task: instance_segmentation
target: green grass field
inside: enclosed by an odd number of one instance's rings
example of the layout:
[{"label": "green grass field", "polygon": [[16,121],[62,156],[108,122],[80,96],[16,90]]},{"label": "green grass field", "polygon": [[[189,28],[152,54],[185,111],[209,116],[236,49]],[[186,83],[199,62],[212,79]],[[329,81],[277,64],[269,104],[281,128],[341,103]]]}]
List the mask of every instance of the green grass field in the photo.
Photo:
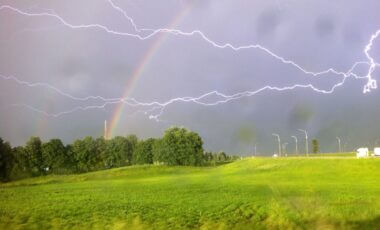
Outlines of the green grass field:
[{"label": "green grass field", "polygon": [[213,229],[259,229],[263,228],[278,229],[380,229],[380,159],[359,159],[339,157],[304,158],[295,156],[294,158],[251,158],[215,167],[198,167],[134,166],[77,175],[39,177],[0,185],[0,229],[43,229],[47,228],[118,229],[147,229],[190,228]]},{"label": "green grass field", "polygon": [[[355,157],[356,159],[356,152],[345,152],[343,153],[311,153],[307,156],[310,157]],[[299,155],[293,154],[288,154],[288,157],[306,157],[306,155],[304,154],[297,154]]]}]

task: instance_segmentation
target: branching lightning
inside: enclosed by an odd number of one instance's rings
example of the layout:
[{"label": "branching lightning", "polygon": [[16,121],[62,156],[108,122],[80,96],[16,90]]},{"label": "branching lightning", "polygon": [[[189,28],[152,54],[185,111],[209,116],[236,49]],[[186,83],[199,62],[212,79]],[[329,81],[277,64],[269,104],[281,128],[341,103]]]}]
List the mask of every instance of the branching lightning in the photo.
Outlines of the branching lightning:
[{"label": "branching lightning", "polygon": [[364,52],[366,56],[369,61],[370,65],[370,67],[366,76],[364,77],[368,78],[368,81],[364,88],[364,93],[370,92],[372,88],[373,89],[377,89],[377,82],[374,78],[373,80],[372,74],[375,70],[375,68],[380,64],[375,63],[375,62],[374,58],[370,56],[369,52],[370,52],[373,45],[374,40],[380,35],[380,30],[377,30],[371,37],[370,41],[369,42],[366,46]]},{"label": "branching lightning", "polygon": [[[15,106],[22,106],[47,116],[58,117],[78,111],[83,111],[93,109],[103,109],[109,105],[123,103],[134,107],[145,108],[145,110],[138,110],[148,115],[150,119],[158,120],[163,113],[166,107],[172,104],[181,102],[184,103],[188,102],[198,104],[204,106],[214,106],[247,97],[253,96],[265,91],[287,91],[299,88],[310,89],[318,93],[326,94],[330,94],[334,93],[335,89],[343,85],[348,77],[352,77],[356,79],[366,79],[367,82],[363,89],[363,93],[368,93],[373,89],[377,89],[377,82],[372,76],[375,70],[379,65],[370,54],[373,44],[380,34],[380,30],[376,31],[371,37],[363,51],[368,61],[359,61],[353,64],[351,68],[345,72],[339,71],[332,68],[322,71],[316,72],[305,69],[294,61],[287,59],[276,54],[267,48],[257,44],[252,44],[240,46],[236,46],[230,43],[223,43],[217,42],[209,38],[206,34],[199,30],[194,30],[190,32],[185,32],[177,29],[161,28],[157,29],[139,28],[132,18],[120,7],[115,4],[112,0],[106,0],[113,9],[121,14],[127,19],[134,29],[134,33],[128,32],[117,31],[100,24],[72,24],[52,10],[40,13],[28,12],[15,8],[9,5],[4,5],[0,6],[0,11],[4,10],[8,10],[27,17],[47,17],[52,18],[68,28],[73,29],[96,29],[112,35],[135,38],[143,41],[151,38],[161,33],[167,33],[176,36],[184,36],[188,37],[197,36],[210,45],[215,48],[224,49],[230,49],[237,52],[242,50],[255,49],[262,51],[284,64],[289,65],[302,72],[303,74],[315,77],[328,74],[332,74],[342,76],[342,80],[334,85],[329,89],[320,89],[310,84],[296,84],[289,86],[280,87],[268,85],[256,90],[240,92],[231,95],[227,95],[216,91],[211,91],[197,97],[183,97],[173,98],[164,102],[155,101],[149,102],[142,102],[132,98],[108,98],[101,96],[92,96],[80,97],[74,96],[47,83],[41,82],[33,83],[21,80],[13,76],[8,76],[0,75],[1,79],[12,81],[20,85],[31,87],[43,87],[53,91],[59,95],[75,101],[85,102],[91,100],[96,100],[100,102],[99,105],[83,106],[78,106],[70,110],[52,114],[25,104],[15,104]],[[353,73],[358,65],[368,65],[368,70],[365,76]],[[211,98],[218,97],[211,102],[204,102]]]}]

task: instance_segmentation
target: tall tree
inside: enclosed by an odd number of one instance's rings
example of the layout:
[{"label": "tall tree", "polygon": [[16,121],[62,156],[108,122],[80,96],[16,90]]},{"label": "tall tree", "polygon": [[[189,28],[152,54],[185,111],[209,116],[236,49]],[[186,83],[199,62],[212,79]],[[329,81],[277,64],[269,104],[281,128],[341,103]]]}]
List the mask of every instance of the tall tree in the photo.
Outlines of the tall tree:
[{"label": "tall tree", "polygon": [[152,147],[153,161],[154,164],[163,163],[167,163],[167,162],[170,157],[168,147],[162,138],[160,138],[155,141]]},{"label": "tall tree", "polygon": [[75,153],[73,150],[73,144],[69,144],[65,146],[66,158],[65,164],[65,168],[67,172],[76,172],[78,171],[78,167],[77,166],[78,162],[76,158]]},{"label": "tall tree", "polygon": [[203,143],[199,135],[184,128],[173,127],[165,131],[163,138],[154,145],[153,150],[154,160],[170,165],[201,165],[203,162]]},{"label": "tall tree", "polygon": [[212,152],[205,152],[204,155],[204,160],[207,162],[211,162],[213,157],[212,154]]},{"label": "tall tree", "polygon": [[8,142],[4,142],[0,137],[0,180],[2,181],[6,181],[10,179],[10,176],[13,165],[13,160],[12,149],[9,143]]},{"label": "tall tree", "polygon": [[320,152],[319,141],[317,139],[313,139],[312,142],[312,152],[314,153],[318,153]]},{"label": "tall tree", "polygon": [[143,141],[138,142],[138,143],[135,150],[133,154],[133,163],[136,164],[152,164],[153,162],[153,146],[155,142],[155,139],[151,138],[148,139]]},{"label": "tall tree", "polygon": [[28,159],[30,163],[31,169],[33,173],[39,173],[37,174],[43,173],[45,172],[44,167],[44,163],[42,153],[42,142],[39,137],[31,137],[26,144],[25,148]]},{"label": "tall tree", "polygon": [[190,147],[191,151],[189,155],[190,155],[189,161],[189,165],[198,165],[198,166],[203,164],[203,153],[204,151],[203,146],[203,142],[201,137],[197,133],[190,131],[187,132],[187,137],[189,144],[190,142]]},{"label": "tall tree", "polygon": [[223,162],[227,160],[227,154],[226,156],[225,152],[219,152],[218,157],[218,161]]},{"label": "tall tree", "polygon": [[132,161],[132,148],[131,144],[126,137],[118,136],[108,141],[107,142],[105,164],[107,168],[118,167],[125,165],[130,165]]},{"label": "tall tree", "polygon": [[76,161],[77,166],[77,170],[80,172],[87,172],[95,169],[95,165],[97,164],[97,160],[98,160],[96,153],[96,145],[94,139],[91,137],[86,137],[82,140],[77,140],[73,143],[72,148],[72,152]]},{"label": "tall tree", "polygon": [[139,141],[137,136],[133,134],[132,135],[128,135],[127,138],[127,139],[131,145],[131,155],[132,157],[133,153],[135,150],[137,146],[138,142]]},{"label": "tall tree", "polygon": [[25,147],[21,146],[19,146],[12,149],[14,159],[14,163],[11,174],[11,179],[20,179],[32,176],[32,167],[27,153]]},{"label": "tall tree", "polygon": [[58,170],[64,168],[66,160],[67,155],[66,154],[66,149],[64,145],[60,139],[51,139],[51,140],[47,142],[42,144],[42,155],[44,163],[44,167],[50,172],[58,172]]},{"label": "tall tree", "polygon": [[96,151],[96,155],[99,160],[98,159],[98,163],[96,166],[97,170],[98,169],[106,168],[106,164],[105,164],[107,156],[107,140],[104,139],[104,137],[100,137],[95,140]]}]

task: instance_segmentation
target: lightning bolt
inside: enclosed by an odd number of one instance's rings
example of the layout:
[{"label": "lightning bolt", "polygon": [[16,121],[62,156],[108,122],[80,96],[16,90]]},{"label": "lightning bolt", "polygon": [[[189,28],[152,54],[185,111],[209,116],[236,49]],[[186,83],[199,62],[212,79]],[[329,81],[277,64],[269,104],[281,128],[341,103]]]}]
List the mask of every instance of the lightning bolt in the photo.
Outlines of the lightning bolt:
[{"label": "lightning bolt", "polygon": [[[58,117],[78,111],[84,111],[92,109],[104,109],[108,105],[120,103],[125,103],[131,106],[135,107],[139,106],[152,108],[146,111],[137,111],[147,114],[152,113],[158,109],[159,113],[149,115],[149,119],[159,120],[159,118],[163,113],[166,107],[172,104],[180,102],[190,102],[205,106],[214,106],[222,104],[245,97],[250,97],[258,94],[264,91],[270,90],[273,91],[287,91],[299,88],[309,88],[316,92],[324,94],[332,94],[336,89],[344,84],[349,75],[342,80],[342,81],[336,84],[328,90],[320,89],[315,87],[311,84],[302,85],[300,84],[296,84],[291,86],[281,87],[266,86],[254,91],[245,91],[230,95],[223,94],[217,91],[208,92],[198,97],[182,97],[174,98],[164,102],[152,101],[154,102],[141,102],[131,98],[115,98],[109,99],[98,96],[92,96],[80,98],[74,97],[59,90],[55,91],[64,96],[66,96],[72,99],[82,101],[92,99],[100,99],[106,101],[103,104],[95,106],[78,106],[73,109],[57,113],[51,114],[28,105],[22,104],[15,104],[15,106],[23,106],[36,112],[42,113],[47,116]],[[28,83],[27,86],[43,86],[53,90],[57,88],[41,83]],[[211,102],[203,102],[203,101],[213,96],[217,96],[221,99]]]},{"label": "lightning bolt", "polygon": [[373,45],[374,40],[380,35],[380,30],[377,30],[371,37],[370,41],[369,42],[366,46],[364,52],[368,60],[369,60],[370,66],[367,74],[366,77],[368,80],[367,84],[364,87],[364,93],[370,92],[372,88],[373,89],[377,89],[377,82],[374,78],[373,80],[372,74],[375,70],[375,68],[380,64],[375,63],[375,61],[373,57],[371,57],[369,53]]},{"label": "lightning bolt", "polygon": [[[309,75],[316,76],[332,73],[338,75],[345,75],[345,73],[336,70],[332,68],[319,72],[315,72],[309,71],[303,68],[292,60],[288,60],[276,54],[270,50],[258,44],[250,45],[239,46],[235,46],[229,43],[218,43],[214,41],[207,37],[204,33],[199,30],[194,30],[190,32],[184,32],[180,30],[176,29],[169,29],[165,28],[155,29],[139,29],[132,19],[119,7],[114,4],[111,0],[107,0],[111,5],[115,9],[120,12],[130,21],[137,32],[144,31],[151,31],[151,33],[146,35],[135,34],[126,32],[122,32],[113,30],[103,25],[99,24],[84,24],[74,25],[68,22],[57,14],[44,12],[42,13],[29,13],[18,9],[11,6],[7,5],[0,6],[0,10],[8,9],[25,16],[34,17],[51,17],[56,19],[64,25],[72,29],[99,29],[111,34],[121,36],[127,36],[135,38],[142,40],[147,40],[160,33],[169,33],[174,35],[191,36],[198,35],[205,41],[214,47],[222,49],[229,48],[235,51],[238,51],[248,49],[258,49],[265,52],[271,56],[285,64],[291,65],[301,71],[305,74]],[[373,40],[378,36],[372,38],[372,42]]]},{"label": "lightning bolt", "polygon": [[[9,10],[24,16],[31,17],[47,17],[54,18],[63,25],[71,29],[97,29],[112,35],[130,37],[138,39],[143,41],[151,38],[160,33],[168,33],[177,36],[198,36],[213,47],[221,49],[230,49],[237,52],[241,50],[250,49],[257,49],[262,51],[284,64],[292,66],[306,75],[310,75],[315,77],[327,74],[333,74],[342,76],[342,80],[334,85],[328,90],[318,88],[310,84],[300,85],[302,84],[296,84],[289,86],[282,87],[270,86],[265,86],[254,91],[246,91],[228,95],[215,91],[208,92],[198,97],[180,97],[171,99],[165,102],[160,102],[156,101],[150,102],[141,102],[133,98],[108,98],[101,96],[97,96],[77,97],[63,91],[47,83],[42,82],[32,83],[20,80],[17,77],[0,75],[5,80],[12,80],[18,84],[30,87],[44,87],[72,100],[77,101],[100,100],[102,104],[94,106],[79,106],[67,111],[51,114],[28,105],[22,104],[15,104],[15,106],[22,106],[48,116],[57,117],[79,111],[83,111],[91,109],[103,109],[108,105],[120,103],[124,103],[130,106],[139,107],[147,107],[150,109],[143,111],[137,111],[149,114],[149,118],[156,120],[162,115],[166,107],[174,103],[183,102],[190,102],[205,106],[214,106],[247,97],[253,96],[267,90],[274,91],[287,91],[299,88],[308,88],[318,93],[327,94],[331,94],[339,87],[343,85],[348,77],[353,77],[356,79],[368,79],[363,89],[363,93],[368,93],[373,89],[377,89],[377,83],[372,74],[379,65],[370,54],[374,42],[380,34],[380,30],[376,31],[372,36],[364,51],[366,57],[368,61],[361,61],[355,62],[347,72],[338,71],[332,68],[323,71],[317,72],[310,71],[293,61],[280,56],[268,49],[258,44],[252,44],[240,46],[235,46],[230,43],[220,43],[212,40],[200,30],[194,30],[190,32],[186,32],[176,29],[161,28],[155,29],[139,28],[132,18],[120,7],[115,4],[112,0],[106,0],[112,8],[122,14],[128,20],[135,30],[135,33],[116,31],[100,24],[71,24],[52,10],[48,12],[36,13],[26,12],[8,5],[4,5],[0,6],[0,10]],[[366,76],[359,76],[353,72],[357,66],[365,64],[369,66]],[[216,96],[220,98],[212,102],[203,102],[212,96]],[[140,35],[143,31],[146,35]],[[158,113],[153,113],[158,110]]]},{"label": "lightning bolt", "polygon": [[[147,31],[152,32],[145,37],[153,36],[158,33],[166,32],[174,35],[178,35],[187,36],[198,35],[205,41],[210,44],[214,47],[223,49],[225,48],[229,48],[235,51],[246,49],[257,49],[261,50],[265,52],[271,56],[285,64],[291,65],[305,74],[315,76],[324,75],[330,73],[338,75],[342,75],[345,77],[348,75],[343,72],[338,71],[332,68],[323,71],[317,72],[308,71],[293,61],[284,58],[276,54],[270,50],[258,44],[253,45],[239,46],[235,46],[229,43],[220,44],[214,41],[209,38],[202,32],[198,30],[194,30],[191,32],[184,32],[180,30],[176,29],[170,29],[166,28],[154,29],[139,28],[132,18],[123,9],[118,6],[111,0],[106,0],[110,5],[114,9],[119,12],[131,23],[134,28],[136,32]],[[380,30],[373,34],[369,43],[366,47],[364,52],[365,52],[367,58],[370,62],[370,68],[369,72],[367,76],[363,77],[368,79],[368,83],[363,90],[364,93],[368,92],[372,89],[377,89],[376,80],[372,80],[372,74],[378,64],[374,60],[368,53],[371,49],[374,40],[379,36]],[[362,64],[366,62],[355,62],[351,68],[351,69],[355,68],[358,64]],[[360,78],[360,77],[351,73],[356,78]]]}]

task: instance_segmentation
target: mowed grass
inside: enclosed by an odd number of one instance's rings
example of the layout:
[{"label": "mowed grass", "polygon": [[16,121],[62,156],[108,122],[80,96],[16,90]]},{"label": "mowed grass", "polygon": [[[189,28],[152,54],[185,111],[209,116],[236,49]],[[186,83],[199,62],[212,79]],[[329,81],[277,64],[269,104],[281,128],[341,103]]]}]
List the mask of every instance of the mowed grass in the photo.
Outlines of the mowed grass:
[{"label": "mowed grass", "polygon": [[[356,152],[345,152],[341,153],[311,153],[307,156],[310,157],[356,157]],[[306,157],[306,154],[297,154],[299,155],[294,154],[290,154],[287,156],[292,157]]]},{"label": "mowed grass", "polygon": [[156,166],[135,166],[77,175],[39,177],[0,185],[0,229],[44,229],[48,228],[103,229],[166,229],[170,228],[179,229],[193,228],[210,229],[259,229],[263,228],[278,229],[380,229],[380,159],[363,159],[327,157],[315,158],[293,157],[295,158],[251,158],[216,167],[178,167]]}]

